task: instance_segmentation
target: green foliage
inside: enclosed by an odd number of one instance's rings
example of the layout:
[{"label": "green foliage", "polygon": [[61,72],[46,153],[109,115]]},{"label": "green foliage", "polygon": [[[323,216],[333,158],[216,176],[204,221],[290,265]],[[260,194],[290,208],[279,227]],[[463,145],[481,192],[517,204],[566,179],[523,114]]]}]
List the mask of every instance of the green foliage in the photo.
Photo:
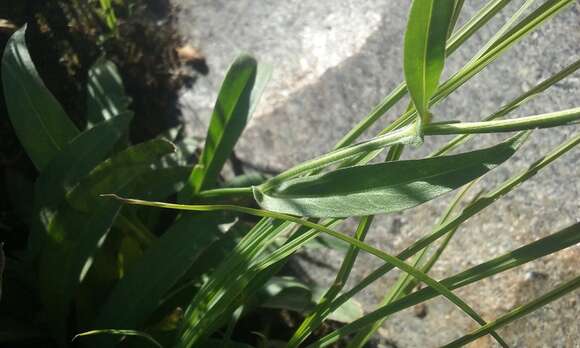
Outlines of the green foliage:
[{"label": "green foliage", "polygon": [[[508,120],[499,119],[579,69],[578,60],[501,107],[481,122],[430,122],[430,108],[465,83],[552,16],[564,9],[572,0],[549,0],[524,16],[531,2],[527,0],[482,49],[447,81],[439,82],[446,58],[509,3],[505,0],[491,1],[454,33],[454,27],[464,1],[413,1],[404,43],[404,81],[329,152],[271,177],[248,174],[223,183],[220,175],[257,104],[271,71],[245,54],[237,58],[229,69],[219,91],[200,158],[195,165],[187,161],[198,144],[171,134],[133,146],[126,135],[133,116],[115,65],[101,57],[89,71],[86,128],[79,131],[40,80],[25,44],[25,27],[13,34],[2,58],[3,83],[10,119],[20,141],[39,172],[28,202],[31,207],[28,246],[21,257],[8,259],[7,273],[16,272],[24,284],[38,293],[38,318],[45,318],[23,332],[18,325],[0,329],[0,343],[47,336],[40,328],[50,327],[49,337],[60,346],[67,347],[74,336],[83,346],[129,346],[147,341],[152,346],[195,347],[214,346],[249,347],[245,342],[236,342],[235,329],[244,317],[264,308],[281,309],[301,314],[305,318],[286,345],[298,348],[329,318],[345,324],[308,346],[325,347],[348,335],[355,334],[348,347],[362,347],[389,315],[442,295],[482,326],[449,345],[454,347],[490,333],[503,347],[507,345],[494,330],[578,288],[578,277],[488,323],[452,291],[580,243],[579,223],[438,282],[428,274],[462,223],[485,209],[579,144],[580,134],[570,138],[519,173],[474,198],[460,210],[460,204],[478,179],[506,161],[523,145],[533,129],[566,126],[580,121],[580,107]],[[421,204],[462,187],[439,222],[425,235],[394,256],[364,242],[376,215],[399,211]],[[331,247],[328,237],[343,244],[337,250],[346,254],[330,289],[314,288],[279,272],[287,260],[322,234],[327,237],[323,247]],[[364,315],[354,296],[396,267],[403,274],[376,310]],[[409,92],[412,102],[404,113],[375,137],[355,144],[357,138]],[[457,136],[429,157],[399,160],[405,147],[444,133]],[[455,154],[448,154],[479,133],[521,132],[496,146]],[[353,265],[361,251],[383,260],[383,264],[345,291]],[[335,230],[348,217],[360,217],[354,236]],[[385,149],[389,151],[385,163],[368,164]],[[0,245],[0,288],[5,261]],[[165,214],[152,207],[182,211]],[[257,223],[249,223],[248,215],[262,217]],[[115,24],[110,12],[105,12],[112,29]],[[415,290],[418,283],[427,285],[422,290]],[[112,2],[100,1],[105,10]],[[11,303],[23,301],[14,294]]]}]

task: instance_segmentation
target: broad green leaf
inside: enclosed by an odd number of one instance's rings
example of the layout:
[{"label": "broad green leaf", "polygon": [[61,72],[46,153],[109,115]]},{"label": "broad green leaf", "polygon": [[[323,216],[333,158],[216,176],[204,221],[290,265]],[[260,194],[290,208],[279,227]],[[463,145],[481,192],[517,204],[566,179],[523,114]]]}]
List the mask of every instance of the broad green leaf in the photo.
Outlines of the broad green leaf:
[{"label": "broad green leaf", "polygon": [[285,309],[301,313],[311,309],[314,304],[312,290],[306,285],[294,278],[290,277],[272,277],[256,295],[261,307],[270,308]]},{"label": "broad green leaf", "polygon": [[59,206],[64,200],[67,194],[71,192],[83,177],[90,173],[111,151],[116,142],[127,132],[132,115],[128,114],[101,123],[82,133],[65,146],[46,166],[44,171],[40,175],[35,184],[34,202],[35,210],[35,225],[30,234],[28,248],[32,257],[40,250],[47,229]]},{"label": "broad green leaf", "polygon": [[38,170],[42,171],[52,158],[71,140],[80,133],[66,114],[62,107],[44,84],[35,68],[27,48],[25,40],[26,25],[13,34],[6,46],[2,59],[2,81],[8,113],[15,132],[20,142],[25,149],[28,155]]},{"label": "broad green leaf", "polygon": [[455,5],[455,0],[414,0],[411,6],[404,42],[404,72],[407,88],[423,123],[429,123],[429,101],[437,89],[440,77],[444,67],[446,40]]},{"label": "broad green leaf", "polygon": [[103,242],[121,207],[115,202],[98,197],[100,193],[117,192],[133,193],[132,187],[136,178],[152,170],[151,163],[160,157],[173,151],[173,145],[163,140],[153,140],[132,147],[101,163],[67,195],[67,200],[61,204],[47,230],[47,237],[42,249],[38,263],[39,271],[39,283],[42,301],[51,318],[52,329],[56,339],[62,342],[65,338],[66,320],[69,313],[68,309],[78,286],[90,268],[93,255]]},{"label": "broad green leaf", "polygon": [[183,199],[187,200],[192,195],[202,190],[214,187],[216,183],[218,175],[229,156],[255,108],[269,78],[271,71],[270,66],[258,65],[255,59],[247,55],[241,55],[234,62],[229,69],[223,82],[213,111],[207,134],[204,148],[199,161],[192,172],[189,180],[189,184],[183,194]]},{"label": "broad green leaf", "polygon": [[219,237],[219,232],[213,218],[205,214],[185,214],[150,248],[146,250],[140,259],[117,284],[103,308],[99,314],[94,326],[98,328],[105,328],[112,327],[124,329],[138,329],[157,308],[166,294],[188,270],[204,250]]},{"label": "broad green leaf", "polygon": [[267,210],[309,217],[341,217],[371,215],[399,211],[410,208],[453,190],[481,176],[510,158],[526,138],[522,133],[498,145],[486,149],[455,155],[415,160],[395,161],[340,169],[319,175],[289,180],[270,190],[265,192],[259,187],[254,188],[255,199],[261,207]]},{"label": "broad green leaf", "polygon": [[127,113],[131,100],[126,96],[122,80],[114,63],[103,58],[99,58],[90,69],[88,73],[87,96],[87,127],[90,128],[101,122],[112,118],[119,115]]}]

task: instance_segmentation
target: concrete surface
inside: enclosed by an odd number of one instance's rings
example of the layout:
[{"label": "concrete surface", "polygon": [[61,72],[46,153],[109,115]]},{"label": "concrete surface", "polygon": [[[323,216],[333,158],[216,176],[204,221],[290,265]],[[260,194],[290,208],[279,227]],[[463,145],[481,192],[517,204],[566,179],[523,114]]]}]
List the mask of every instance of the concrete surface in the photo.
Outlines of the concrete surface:
[{"label": "concrete surface", "polygon": [[[207,56],[210,73],[181,95],[181,103],[192,134],[203,136],[221,80],[229,64],[239,52],[247,52],[274,66],[274,75],[253,119],[236,148],[236,153],[243,161],[260,168],[281,170],[326,151],[392,89],[402,80],[402,40],[410,1],[368,0],[275,1],[175,0],[181,8],[180,23],[182,33]],[[580,219],[580,186],[578,165],[580,150],[576,149],[463,226],[432,273],[438,280],[549,234]],[[478,120],[535,84],[580,57],[580,4],[576,3],[525,40],[434,109],[435,116],[441,119]],[[576,247],[456,291],[489,321],[579,273],[580,248]],[[446,343],[477,326],[446,300],[438,299],[426,303],[426,316],[420,319],[412,309],[393,316],[379,332],[379,346],[431,347]],[[499,331],[513,347],[580,347],[580,290]],[[394,254],[427,232],[449,200],[448,196],[415,209],[377,219],[367,241]],[[530,142],[508,164],[497,169],[483,181],[481,187],[489,187],[519,170],[580,129],[575,127],[537,131]],[[511,114],[521,116],[580,106],[580,74],[576,73]],[[522,1],[515,1],[449,59],[445,75],[457,70],[515,10]],[[364,292],[358,299],[371,311],[396,278],[393,273]],[[378,260],[362,255],[357,263],[352,282],[359,280],[380,264]],[[303,259],[300,264],[322,285],[331,282],[333,274]],[[425,155],[445,141],[445,137],[429,138],[423,148],[407,150],[405,157],[412,158]],[[342,256],[332,250],[308,256],[337,268]],[[485,1],[466,1],[460,24],[472,15]],[[405,109],[403,101],[365,137],[370,136]],[[494,143],[498,137],[481,135],[478,141],[466,145],[464,150]],[[474,342],[474,347],[493,347],[496,343],[486,338]]]}]

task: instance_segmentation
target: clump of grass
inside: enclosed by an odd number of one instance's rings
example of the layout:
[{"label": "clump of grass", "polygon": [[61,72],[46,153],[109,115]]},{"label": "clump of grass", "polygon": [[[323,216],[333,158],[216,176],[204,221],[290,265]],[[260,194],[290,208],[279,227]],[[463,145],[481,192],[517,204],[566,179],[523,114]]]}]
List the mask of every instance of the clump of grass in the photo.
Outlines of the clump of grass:
[{"label": "clump of grass", "polygon": [[[263,306],[302,312],[305,317],[285,346],[302,347],[327,319],[340,317],[344,325],[324,336],[309,340],[307,347],[323,347],[349,336],[348,347],[363,347],[383,322],[396,312],[442,295],[481,326],[448,345],[457,347],[489,333],[502,347],[508,344],[495,330],[580,287],[579,276],[488,323],[472,307],[452,291],[579,243],[579,223],[440,281],[428,275],[461,225],[574,148],[580,141],[580,134],[572,137],[530,164],[528,168],[465,203],[466,195],[480,178],[507,161],[533,136],[533,129],[570,126],[580,120],[580,107],[512,119],[501,118],[580,68],[578,60],[506,104],[480,122],[449,122],[430,111],[432,106],[440,102],[547,20],[571,4],[571,0],[548,0],[524,16],[533,1],[527,0],[470,61],[445,81],[440,81],[446,58],[508,4],[507,0],[490,1],[460,29],[454,29],[464,1],[415,0],[412,4],[404,44],[404,81],[336,145],[334,150],[268,178],[236,178],[236,184],[226,182],[219,176],[266,86],[271,69],[242,54],[230,67],[219,93],[199,161],[192,168],[186,160],[196,145],[172,134],[132,146],[125,135],[132,115],[113,64],[99,60],[92,75],[87,129],[78,129],[44,86],[29,57],[24,38],[25,27],[14,34],[2,59],[2,78],[11,121],[20,140],[40,174],[36,183],[28,249],[15,263],[38,279],[36,285],[51,338],[65,347],[73,336],[96,346],[111,346],[136,336],[158,346],[199,347],[210,345],[241,346],[233,334],[240,318]],[[393,256],[364,242],[375,215],[401,211],[427,202],[455,190],[459,191],[431,232]],[[296,279],[276,276],[289,257],[323,234],[349,245],[333,284],[319,295]],[[364,315],[352,307],[355,295],[396,267],[403,274],[376,309]],[[373,138],[357,142],[358,137],[408,93],[412,102],[404,113]],[[385,263],[349,289],[344,289],[355,261],[362,251],[379,258]],[[456,137],[426,158],[399,160],[405,146],[419,146],[433,137],[450,133]],[[484,133],[516,133],[494,146],[450,155],[467,141]],[[336,231],[335,227],[351,216],[359,219],[353,237]],[[383,151],[388,151],[385,163],[368,164]],[[26,300],[13,293],[6,295],[16,302]],[[170,216],[161,215],[163,208],[178,212]],[[261,219],[248,225],[247,214]],[[426,287],[415,291],[420,282]]]}]

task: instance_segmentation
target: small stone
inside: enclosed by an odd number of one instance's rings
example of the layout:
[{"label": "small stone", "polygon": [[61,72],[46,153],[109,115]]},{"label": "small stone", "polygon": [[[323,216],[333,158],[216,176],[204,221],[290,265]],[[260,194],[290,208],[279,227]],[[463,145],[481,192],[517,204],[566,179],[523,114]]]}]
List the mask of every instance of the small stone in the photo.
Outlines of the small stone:
[{"label": "small stone", "polygon": [[424,303],[414,306],[414,315],[419,318],[422,319],[426,317],[428,313],[427,307]]}]

